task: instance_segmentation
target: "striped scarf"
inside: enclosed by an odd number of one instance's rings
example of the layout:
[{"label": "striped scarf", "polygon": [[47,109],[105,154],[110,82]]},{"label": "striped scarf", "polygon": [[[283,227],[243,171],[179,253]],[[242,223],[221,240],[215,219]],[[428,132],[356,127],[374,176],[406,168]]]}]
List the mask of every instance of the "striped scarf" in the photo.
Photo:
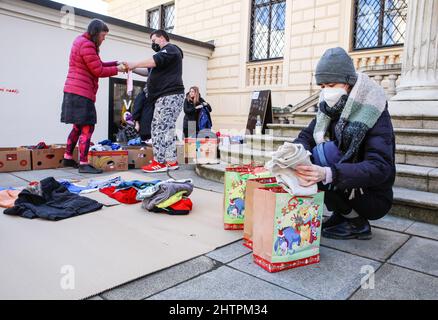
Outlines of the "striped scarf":
[{"label": "striped scarf", "polygon": [[335,129],[336,140],[338,141],[338,147],[344,154],[339,163],[350,160],[357,161],[358,152],[363,141],[368,131],[374,126],[386,107],[387,99],[383,88],[363,73],[358,73],[358,79],[347,98],[343,97],[334,107],[337,110],[333,110],[320,100],[313,137],[317,145],[325,142],[328,129],[332,120],[336,121],[339,116]]}]

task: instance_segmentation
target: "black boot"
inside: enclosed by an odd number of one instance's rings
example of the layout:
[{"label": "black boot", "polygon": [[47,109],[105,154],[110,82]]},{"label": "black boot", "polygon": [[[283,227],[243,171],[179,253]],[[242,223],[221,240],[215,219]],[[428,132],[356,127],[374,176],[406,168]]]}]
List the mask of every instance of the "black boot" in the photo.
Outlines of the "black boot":
[{"label": "black boot", "polygon": [[343,215],[338,214],[335,212],[333,212],[333,213],[330,217],[325,219],[322,224],[322,229],[330,228],[334,226],[338,225],[342,223],[347,219],[342,216]]},{"label": "black boot", "polygon": [[348,219],[344,218],[345,221],[337,225],[330,227],[322,229],[322,236],[327,238],[343,240],[353,239],[364,240],[369,240],[372,238],[371,227],[368,221],[365,218],[359,217],[358,218]]},{"label": "black boot", "polygon": [[63,165],[63,167],[67,167],[78,168],[78,163],[72,159],[66,159],[64,158],[62,163]]},{"label": "black boot", "polygon": [[99,174],[103,173],[103,170],[94,168],[94,167],[88,164],[86,165],[79,165],[79,173],[92,174]]}]

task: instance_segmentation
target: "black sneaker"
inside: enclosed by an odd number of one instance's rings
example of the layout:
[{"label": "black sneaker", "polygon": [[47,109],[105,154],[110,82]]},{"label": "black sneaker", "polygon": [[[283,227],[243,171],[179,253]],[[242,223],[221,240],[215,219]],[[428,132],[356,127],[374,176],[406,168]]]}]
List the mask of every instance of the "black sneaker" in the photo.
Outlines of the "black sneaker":
[{"label": "black sneaker", "polygon": [[325,219],[322,224],[322,229],[330,228],[334,226],[338,225],[342,223],[347,219],[343,217],[343,216],[334,212],[333,213],[330,217]]},{"label": "black sneaker", "polygon": [[63,159],[63,163],[62,161],[63,167],[67,167],[78,168],[78,166],[79,166],[77,162],[72,159]]},{"label": "black sneaker", "polygon": [[371,227],[368,221],[365,218],[359,217],[358,218],[348,219],[345,218],[345,221],[341,223],[331,227],[326,228],[322,230],[322,236],[327,238],[343,240],[355,239],[362,240],[369,240],[372,238]]},{"label": "black sneaker", "polygon": [[103,170],[99,169],[97,169],[94,167],[88,164],[86,165],[79,165],[79,173],[92,174],[99,174],[103,173]]}]

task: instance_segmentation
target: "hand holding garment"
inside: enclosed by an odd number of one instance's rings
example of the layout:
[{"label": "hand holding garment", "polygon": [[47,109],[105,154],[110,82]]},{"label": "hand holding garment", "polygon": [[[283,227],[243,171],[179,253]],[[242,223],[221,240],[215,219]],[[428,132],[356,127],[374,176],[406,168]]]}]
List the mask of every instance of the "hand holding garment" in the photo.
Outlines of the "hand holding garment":
[{"label": "hand holding garment", "polygon": [[290,143],[287,142],[272,154],[272,159],[265,166],[277,179],[277,183],[281,185],[286,191],[292,195],[296,195],[305,196],[312,195],[317,193],[317,186],[316,184],[309,187],[304,187],[300,186],[298,179],[295,174],[293,169],[300,164],[304,164],[311,165],[310,154],[302,145]]}]

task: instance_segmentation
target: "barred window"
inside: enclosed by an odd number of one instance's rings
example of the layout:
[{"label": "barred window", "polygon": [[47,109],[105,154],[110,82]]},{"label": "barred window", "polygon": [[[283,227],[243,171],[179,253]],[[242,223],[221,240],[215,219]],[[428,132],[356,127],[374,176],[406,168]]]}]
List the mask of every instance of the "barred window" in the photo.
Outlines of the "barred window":
[{"label": "barred window", "polygon": [[169,33],[172,33],[174,29],[175,15],[175,4],[171,2],[170,4],[162,5],[156,8],[147,11],[147,26],[153,29],[162,29]]},{"label": "barred window", "polygon": [[160,29],[160,18],[159,20],[160,13],[159,9],[154,9],[156,10],[152,10],[148,11],[148,24],[147,22],[148,27],[152,28],[153,29]]},{"label": "barred window", "polygon": [[163,7],[163,19],[162,23],[163,29],[167,32],[172,33],[174,29],[175,11],[175,6],[174,4],[170,4]]},{"label": "barred window", "polygon": [[286,0],[252,0],[250,44],[250,52],[249,57],[250,61],[280,58],[284,56],[285,34]]},{"label": "barred window", "polygon": [[354,24],[355,26],[353,44],[355,49],[365,49],[403,45],[405,40],[407,11],[407,0],[355,0],[355,11]]}]

